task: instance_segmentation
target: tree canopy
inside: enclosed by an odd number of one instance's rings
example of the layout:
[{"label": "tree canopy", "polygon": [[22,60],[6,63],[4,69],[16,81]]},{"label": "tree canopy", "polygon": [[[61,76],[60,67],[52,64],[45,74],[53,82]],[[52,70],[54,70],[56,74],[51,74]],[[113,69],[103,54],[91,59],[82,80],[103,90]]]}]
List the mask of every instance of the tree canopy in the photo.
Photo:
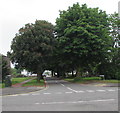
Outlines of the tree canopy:
[{"label": "tree canopy", "polygon": [[18,68],[24,68],[28,70],[29,71],[37,73],[39,75],[38,77],[38,81],[40,80],[40,76],[42,72],[43,72],[47,65],[48,58],[51,56],[52,50],[53,49],[52,45],[54,42],[54,33],[53,35],[54,26],[50,23],[46,21],[41,20],[37,20],[36,19],[35,24],[26,24],[25,26],[20,29],[19,30],[19,34],[18,32],[12,42],[11,48],[11,52],[10,54],[13,63],[14,62]]},{"label": "tree canopy", "polygon": [[108,52],[111,48],[112,43],[112,39],[110,35],[109,28],[108,16],[105,11],[100,10],[97,8],[88,8],[86,4],[85,4],[81,6],[77,3],[78,4],[73,4],[73,6],[68,8],[68,10],[66,11],[60,11],[60,17],[56,19],[56,29],[59,45],[60,49],[61,47],[60,53],[65,59],[66,57],[65,61],[69,60],[73,66],[75,63],[76,65],[75,69],[76,68],[80,68],[80,67],[85,69],[86,67],[88,71],[94,70],[93,69],[92,67],[94,67],[102,61],[100,60],[103,60],[107,58]]},{"label": "tree canopy", "polygon": [[1,71],[0,69],[0,75],[3,75],[1,77],[3,78],[1,79],[0,77],[0,80],[2,80],[2,82],[6,82],[4,81],[6,76],[10,74],[10,61],[6,56],[2,55],[0,55],[0,67]]},{"label": "tree canopy", "polygon": [[46,21],[40,20],[36,20],[34,24],[27,24],[19,30],[12,42],[10,55],[11,59],[16,65],[16,67],[28,70],[28,71],[37,73],[38,77],[38,82],[43,72],[43,71],[47,69],[56,72],[58,77],[61,76],[66,76],[65,73],[72,72],[73,76],[76,70],[76,75],[80,75],[87,74],[91,75],[104,74],[106,75],[106,78],[112,78],[116,79],[119,74],[119,56],[120,50],[118,47],[120,40],[120,35],[118,35],[118,30],[120,23],[117,13],[109,15],[104,11],[103,11],[98,8],[89,8],[86,4],[80,5],[77,3],[65,10],[61,11],[60,12],[59,16],[56,20],[56,25],[54,26],[50,23]]}]

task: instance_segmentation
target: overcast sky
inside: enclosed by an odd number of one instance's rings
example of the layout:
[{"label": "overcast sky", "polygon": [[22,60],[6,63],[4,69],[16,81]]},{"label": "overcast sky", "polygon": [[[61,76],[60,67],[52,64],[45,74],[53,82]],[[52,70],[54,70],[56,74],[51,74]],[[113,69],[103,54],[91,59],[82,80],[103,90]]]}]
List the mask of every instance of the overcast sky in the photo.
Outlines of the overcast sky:
[{"label": "overcast sky", "polygon": [[118,3],[120,0],[1,0],[0,3],[0,41],[0,53],[6,55],[7,51],[10,51],[10,48],[11,42],[15,35],[21,27],[28,23],[34,23],[36,19],[39,20],[46,20],[50,22],[55,25],[55,21],[56,19],[59,15],[59,10],[67,10],[68,7],[74,5],[72,4],[78,2],[81,4],[87,3],[88,7],[99,7],[99,9],[101,9],[105,11],[109,14],[111,14],[115,12],[118,12]]}]

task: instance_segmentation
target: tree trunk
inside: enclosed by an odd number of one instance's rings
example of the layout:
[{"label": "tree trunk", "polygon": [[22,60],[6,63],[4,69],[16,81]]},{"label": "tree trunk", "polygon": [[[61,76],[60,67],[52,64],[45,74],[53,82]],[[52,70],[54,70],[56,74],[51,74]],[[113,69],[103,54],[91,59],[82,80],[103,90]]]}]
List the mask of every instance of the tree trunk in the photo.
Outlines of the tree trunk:
[{"label": "tree trunk", "polygon": [[60,74],[58,70],[57,72],[57,78],[61,77],[60,76]]},{"label": "tree trunk", "polygon": [[37,74],[37,82],[39,83],[41,79],[43,79],[42,73],[45,71],[38,71]]},{"label": "tree trunk", "polygon": [[76,74],[76,76],[80,76],[80,73],[77,69]]},{"label": "tree trunk", "polygon": [[51,72],[52,78],[54,75],[54,71],[52,69]]},{"label": "tree trunk", "polygon": [[37,82],[40,83],[40,79],[41,79],[40,73],[37,73]]},{"label": "tree trunk", "polygon": [[83,74],[83,70],[80,68],[79,67],[76,71],[76,76],[81,76],[81,78]]},{"label": "tree trunk", "polygon": [[66,78],[66,75],[64,71],[62,71],[61,74],[63,78]]},{"label": "tree trunk", "polygon": [[72,77],[74,77],[74,72],[72,70]]}]

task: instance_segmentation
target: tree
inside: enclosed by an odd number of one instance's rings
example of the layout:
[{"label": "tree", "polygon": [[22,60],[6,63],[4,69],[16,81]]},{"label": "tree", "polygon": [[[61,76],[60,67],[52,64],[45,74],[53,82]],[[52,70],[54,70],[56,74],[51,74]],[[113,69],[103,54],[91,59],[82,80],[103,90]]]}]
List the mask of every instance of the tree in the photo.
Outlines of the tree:
[{"label": "tree", "polygon": [[101,62],[101,66],[100,64],[98,68],[100,70],[97,70],[101,72],[99,73],[104,73],[107,80],[108,79],[120,79],[120,57],[119,59],[120,53],[120,33],[119,35],[118,31],[120,24],[120,20],[118,16],[118,13],[114,13],[114,14],[109,15],[110,31],[110,36],[111,36],[113,41],[111,42],[113,42],[111,51],[110,52],[111,55],[109,56],[109,60],[107,60],[103,62]]},{"label": "tree", "polygon": [[60,17],[56,19],[56,27],[55,27],[57,34],[59,45],[60,52],[58,53],[63,57],[61,58],[66,60],[64,61],[66,62],[62,61],[66,64],[68,64],[75,67],[73,69],[79,70],[80,68],[82,71],[87,69],[88,72],[92,74],[94,74],[90,72],[94,72],[91,70],[103,61],[109,56],[109,54],[108,50],[110,50],[112,45],[112,39],[110,35],[109,28],[108,16],[105,11],[100,10],[97,8],[88,8],[86,4],[85,4],[81,6],[77,3],[78,4],[73,4],[73,6],[68,8],[68,10],[66,11],[60,11]]},{"label": "tree", "polygon": [[22,68],[27,70],[33,72],[37,73],[38,76],[37,77],[38,83],[42,78],[42,74],[47,67],[47,62],[49,58],[52,54],[52,49],[53,49],[52,45],[54,38],[54,33],[53,35],[54,27],[51,23],[50,23],[46,21],[41,20],[37,20],[36,19],[35,24],[27,24],[19,30],[19,33],[17,34],[16,35],[12,42],[10,55],[12,62],[14,62],[17,68]]},{"label": "tree", "polygon": [[14,77],[18,77],[16,76],[21,75],[21,70],[20,69],[12,68],[11,68],[10,72],[11,70],[11,75]]},{"label": "tree", "polygon": [[5,77],[10,74],[10,68],[9,61],[7,57],[3,55],[0,55],[0,68],[1,70],[0,71],[3,71],[0,73],[2,76],[2,82],[5,82]]},{"label": "tree", "polygon": [[114,48],[119,46],[120,44],[120,39],[119,34],[120,34],[118,30],[120,30],[119,27],[120,29],[120,20],[118,15],[119,14],[115,12],[115,13],[110,15],[109,17],[110,29],[111,27],[110,31],[113,41],[113,46]]}]

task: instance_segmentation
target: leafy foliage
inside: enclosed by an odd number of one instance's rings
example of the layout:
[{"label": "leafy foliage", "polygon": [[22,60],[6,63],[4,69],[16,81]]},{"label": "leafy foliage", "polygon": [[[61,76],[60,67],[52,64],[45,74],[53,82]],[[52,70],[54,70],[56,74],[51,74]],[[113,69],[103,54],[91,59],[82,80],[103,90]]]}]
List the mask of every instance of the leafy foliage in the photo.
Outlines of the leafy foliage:
[{"label": "leafy foliage", "polygon": [[36,19],[35,24],[26,24],[25,27],[24,27],[20,29],[18,34],[16,34],[15,38],[13,40],[11,47],[11,51],[10,55],[12,62],[14,62],[16,65],[16,67],[26,69],[29,71],[38,73],[39,75],[39,79],[42,72],[43,72],[47,65],[46,65],[48,60],[51,55],[53,47],[52,48],[53,40],[54,35],[53,34],[54,26],[50,23],[46,21],[38,20],[37,21]]},{"label": "leafy foliage", "polygon": [[95,67],[102,61],[106,59],[109,55],[108,50],[112,49],[111,48],[112,43],[112,39],[110,36],[109,27],[108,16],[105,11],[100,10],[97,8],[88,8],[86,4],[85,4],[81,6],[77,3],[78,4],[75,4],[66,11],[60,11],[60,17],[56,19],[56,29],[59,45],[59,53],[63,58],[62,57],[61,61],[68,65],[73,65],[75,69],[80,68],[82,69],[80,70],[88,70],[89,72]]},{"label": "leafy foliage", "polygon": [[66,10],[60,11],[59,17],[56,20],[56,24],[55,28],[50,22],[40,20],[36,20],[34,24],[27,24],[22,28],[18,32],[13,40],[11,47],[11,51],[9,54],[12,61],[16,64],[16,68],[21,69],[27,69],[27,70],[38,74],[38,81],[40,78],[40,76],[44,70],[52,70],[52,72],[56,72],[58,77],[62,76],[65,77],[65,73],[72,72],[72,75],[74,75],[74,71],[76,71],[76,75],[87,75],[92,76],[90,75],[104,74],[107,79],[120,79],[120,58],[119,60],[120,52],[119,46],[120,40],[120,36],[118,33],[118,29],[120,25],[120,21],[117,13],[109,15],[104,11],[103,11],[98,8],[88,8],[86,4],[80,6],[78,2],[71,7]]},{"label": "leafy foliage", "polygon": [[2,76],[2,82],[6,82],[4,81],[6,76],[10,74],[10,69],[9,64],[5,56],[1,55],[0,58],[0,68],[2,72],[0,73]]}]

